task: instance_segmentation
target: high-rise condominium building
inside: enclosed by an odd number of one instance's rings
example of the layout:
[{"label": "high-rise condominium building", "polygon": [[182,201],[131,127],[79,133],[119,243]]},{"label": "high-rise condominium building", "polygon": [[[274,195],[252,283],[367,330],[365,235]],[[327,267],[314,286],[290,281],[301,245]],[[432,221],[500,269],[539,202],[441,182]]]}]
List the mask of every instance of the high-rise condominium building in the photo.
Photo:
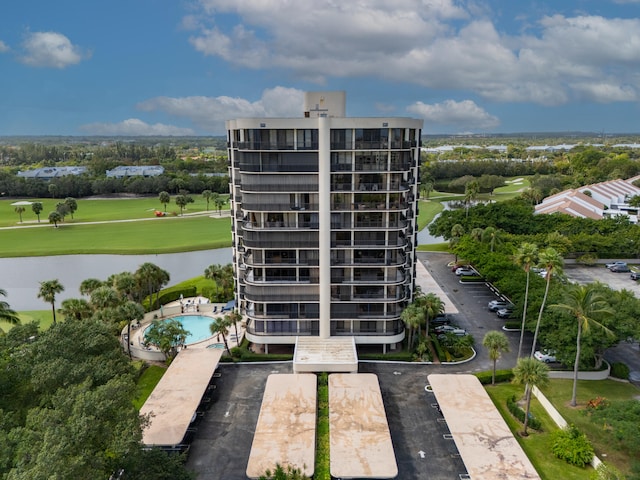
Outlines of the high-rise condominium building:
[{"label": "high-rise condominium building", "polygon": [[297,336],[316,336],[324,339],[337,336],[354,336],[356,344],[377,344],[392,347],[404,338],[404,327],[399,314],[412,299],[414,287],[419,154],[422,120],[406,118],[346,118],[345,92],[310,92],[305,95],[304,118],[252,118],[227,121],[233,240],[233,260],[236,282],[236,304],[247,319],[246,337],[256,344],[295,344]]}]

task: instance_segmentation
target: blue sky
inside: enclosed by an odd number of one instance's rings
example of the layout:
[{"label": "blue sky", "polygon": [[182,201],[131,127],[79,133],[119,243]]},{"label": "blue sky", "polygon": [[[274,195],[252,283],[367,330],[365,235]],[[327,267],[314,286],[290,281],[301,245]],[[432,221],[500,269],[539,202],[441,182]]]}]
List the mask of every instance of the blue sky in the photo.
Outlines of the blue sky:
[{"label": "blue sky", "polygon": [[491,133],[587,131],[611,133],[640,133],[640,0],[360,0],[36,0],[4,1],[0,6],[0,135],[223,135],[225,118],[301,115],[303,91],[346,90],[348,116],[407,116],[425,119],[424,133]]}]

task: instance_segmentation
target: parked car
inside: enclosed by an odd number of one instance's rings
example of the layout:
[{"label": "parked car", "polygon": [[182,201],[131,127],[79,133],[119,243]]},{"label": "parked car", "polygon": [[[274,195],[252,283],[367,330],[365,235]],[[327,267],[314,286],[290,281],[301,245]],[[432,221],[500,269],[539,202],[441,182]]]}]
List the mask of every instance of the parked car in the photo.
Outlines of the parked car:
[{"label": "parked car", "polygon": [[436,333],[441,334],[451,333],[457,336],[463,336],[467,335],[467,331],[463,329],[455,326],[449,325],[440,325],[434,329]]},{"label": "parked car", "polygon": [[444,314],[439,314],[435,317],[432,319],[430,319],[429,323],[432,328],[443,325],[448,325],[452,322],[451,321],[450,317],[446,314],[442,313]]},{"label": "parked car", "polygon": [[514,305],[510,302],[505,300],[499,300],[495,299],[497,300],[491,300],[488,304],[488,308],[490,311],[494,311],[494,312],[504,308],[509,308],[513,309]]},{"label": "parked car", "polygon": [[460,267],[456,269],[455,274],[458,276],[477,276],[479,275],[472,267],[466,266],[468,267]]},{"label": "parked car", "polygon": [[630,278],[635,281],[639,280],[640,278],[640,272],[631,272],[630,274]]},{"label": "parked car", "polygon": [[496,311],[497,316],[501,318],[510,318],[513,313],[513,309],[511,308],[503,308]]},{"label": "parked car", "polygon": [[608,269],[612,272],[617,273],[625,273],[630,272],[630,268],[625,264],[623,265],[615,265]]},{"label": "parked car", "polygon": [[606,268],[610,269],[617,266],[627,266],[627,263],[623,261],[614,261],[616,262],[608,263],[606,264]]},{"label": "parked car", "polygon": [[534,352],[534,358],[538,360],[539,361],[546,363],[554,363],[558,360],[556,360],[555,351],[551,350],[543,350],[539,351]]}]

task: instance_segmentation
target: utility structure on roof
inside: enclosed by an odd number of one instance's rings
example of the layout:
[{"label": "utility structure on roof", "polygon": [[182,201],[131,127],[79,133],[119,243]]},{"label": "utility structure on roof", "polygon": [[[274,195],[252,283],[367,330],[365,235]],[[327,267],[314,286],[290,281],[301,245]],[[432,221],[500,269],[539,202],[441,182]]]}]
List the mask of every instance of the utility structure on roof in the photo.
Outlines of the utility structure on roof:
[{"label": "utility structure on roof", "polygon": [[349,118],[345,116],[346,101],[344,92],[308,92],[304,96],[303,118],[253,118],[230,120],[227,124],[234,263],[237,306],[247,319],[246,336],[253,343],[265,345],[294,344],[297,337],[352,337],[356,344],[382,345],[385,352],[402,341],[405,334],[400,314],[412,299],[415,283],[415,258],[420,144],[422,120],[407,118]]}]

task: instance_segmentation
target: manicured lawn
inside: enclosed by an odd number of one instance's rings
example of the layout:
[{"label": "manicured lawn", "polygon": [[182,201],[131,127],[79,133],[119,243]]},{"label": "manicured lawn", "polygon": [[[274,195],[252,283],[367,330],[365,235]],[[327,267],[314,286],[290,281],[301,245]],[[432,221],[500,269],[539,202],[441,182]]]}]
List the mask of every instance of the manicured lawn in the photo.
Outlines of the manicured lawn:
[{"label": "manicured lawn", "polygon": [[154,365],[151,365],[144,370],[137,383],[137,395],[133,402],[135,407],[139,410],[144,404],[151,393],[166,371],[166,368]]},{"label": "manicured lawn", "polygon": [[427,226],[434,218],[434,217],[444,209],[443,205],[439,202],[435,201],[431,201],[419,200],[419,210],[420,210],[418,218],[418,230],[421,230]]},{"label": "manicured lawn", "polygon": [[[153,218],[155,210],[164,211],[164,205],[160,203],[157,196],[127,199],[111,199],[107,200],[87,199],[76,199],[78,207],[73,219],[67,216],[67,222],[71,223],[103,221],[145,218]],[[18,201],[15,199],[2,199],[0,203],[0,227],[7,226],[20,226],[19,217],[11,203]],[[31,201],[40,201],[43,205],[43,209],[40,215],[41,223],[48,224],[48,213],[55,210],[55,205],[65,199],[25,199]],[[188,214],[206,211],[206,200],[200,195],[193,195],[194,203],[189,203],[182,213]],[[23,225],[30,225],[37,224],[37,217],[27,204],[23,215]],[[166,210],[168,215],[179,214],[181,209],[174,203],[175,196],[172,196]],[[210,212],[215,209],[215,205],[210,202],[209,207]],[[228,211],[228,203],[223,207],[223,211]],[[223,195],[226,201],[229,195]]]},{"label": "manicured lawn", "polygon": [[[40,330],[45,330],[49,328],[53,321],[53,315],[51,309],[47,309],[49,310],[23,311],[17,312],[20,318],[22,324],[27,324],[33,321],[38,321]],[[5,333],[14,326],[3,321],[0,321],[0,327]],[[58,321],[62,320],[61,316],[57,314],[56,317]]]},{"label": "manicured lawn", "polygon": [[631,460],[623,450],[622,445],[601,425],[596,425],[590,421],[589,416],[585,414],[585,407],[589,400],[602,396],[611,402],[634,399],[640,399],[640,390],[630,383],[611,380],[597,381],[578,381],[578,406],[574,408],[569,405],[571,398],[572,380],[553,379],[543,392],[569,424],[573,424],[581,431],[586,434],[592,443],[597,455],[603,460],[611,463],[624,472],[628,473]]},{"label": "manicured lawn", "polygon": [[513,417],[506,407],[506,399],[515,394],[517,401],[523,397],[524,387],[511,384],[501,384],[486,387],[487,392],[514,434],[518,442],[524,450],[543,480],[555,480],[559,479],[568,480],[588,480],[593,471],[591,467],[581,468],[570,465],[564,461],[558,459],[551,454],[549,448],[549,433],[557,428],[553,421],[534,397],[531,403],[531,413],[542,422],[542,433],[529,429],[529,436],[523,437],[518,434],[522,429],[522,424]]},{"label": "manicured lawn", "polygon": [[66,223],[57,228],[49,226],[43,228],[11,229],[0,231],[0,255],[5,257],[55,255],[72,254],[140,254],[181,252],[228,247],[231,245],[230,218],[214,218],[206,216],[194,217],[167,217],[153,220],[116,223],[75,225]]}]

